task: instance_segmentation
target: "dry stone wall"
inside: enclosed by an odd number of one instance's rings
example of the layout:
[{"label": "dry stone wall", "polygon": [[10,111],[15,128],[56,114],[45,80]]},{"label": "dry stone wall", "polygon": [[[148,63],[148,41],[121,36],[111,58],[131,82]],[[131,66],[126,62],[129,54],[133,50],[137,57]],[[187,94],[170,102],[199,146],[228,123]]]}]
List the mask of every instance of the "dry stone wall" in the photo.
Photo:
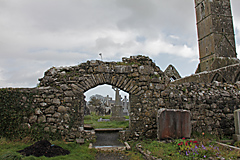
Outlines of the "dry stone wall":
[{"label": "dry stone wall", "polygon": [[160,107],[175,109],[181,109],[190,110],[192,115],[191,121],[192,123],[193,131],[200,132],[208,132],[212,134],[219,135],[230,135],[234,134],[234,116],[233,114],[235,110],[240,108],[240,92],[239,85],[232,85],[224,83],[215,82],[207,84],[195,83],[185,83],[176,85],[172,83],[166,90],[162,92],[160,100],[161,102]]},{"label": "dry stone wall", "polygon": [[[6,117],[3,113],[12,109],[16,111],[26,108],[32,112],[21,112],[22,117],[21,122],[27,127],[35,127],[35,124],[39,124],[44,132],[58,134],[64,139],[71,141],[82,138],[89,139],[93,138],[94,132],[84,131],[84,110],[86,103],[84,99],[84,92],[99,85],[108,84],[121,89],[129,93],[130,105],[130,109],[129,113],[130,119],[129,130],[121,135],[124,139],[157,138],[157,113],[160,108],[179,109],[190,110],[192,115],[191,120],[193,131],[201,132],[205,131],[219,135],[230,135],[234,133],[234,125],[233,114],[234,110],[239,109],[240,102],[239,99],[240,94],[238,85],[232,85],[218,82],[201,84],[199,83],[188,83],[176,84],[170,83],[170,80],[150,58],[142,56],[134,56],[129,58],[123,58],[121,62],[87,61],[76,66],[68,67],[52,68],[46,71],[44,77],[40,79],[39,87],[27,89],[0,89],[2,93],[0,99],[1,121],[7,122]],[[9,104],[8,102],[19,102]],[[8,114],[16,114],[12,112]]]},{"label": "dry stone wall", "polygon": [[[1,122],[8,120],[9,124],[17,128],[12,128],[5,123],[1,123],[1,128],[4,128],[2,134],[9,133],[9,130],[11,130],[12,134],[18,134],[18,131],[23,125],[26,130],[37,126],[38,133],[44,133],[47,135],[49,134],[59,136],[64,139],[68,141],[73,141],[77,138],[86,138],[91,139],[91,136],[87,136],[83,129],[83,110],[82,106],[85,106],[84,99],[84,95],[82,94],[75,95],[72,91],[65,91],[50,87],[38,87],[40,88],[18,89],[13,89],[9,88],[0,90],[1,94],[0,102],[1,106]],[[19,115],[15,111],[21,112]],[[17,116],[19,119],[15,120]]]}]

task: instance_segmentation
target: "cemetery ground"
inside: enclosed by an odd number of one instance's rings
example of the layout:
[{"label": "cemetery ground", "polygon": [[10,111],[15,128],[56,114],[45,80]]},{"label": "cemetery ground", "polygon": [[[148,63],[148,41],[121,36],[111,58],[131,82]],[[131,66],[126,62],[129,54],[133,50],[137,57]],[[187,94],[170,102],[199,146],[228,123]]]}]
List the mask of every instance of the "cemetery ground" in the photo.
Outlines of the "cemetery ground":
[{"label": "cemetery ground", "polygon": [[[191,136],[191,140],[185,139],[170,140],[164,142],[160,142],[157,140],[152,140],[148,139],[128,142],[131,147],[131,150],[118,152],[113,152],[111,151],[107,152],[99,151],[95,149],[89,149],[89,144],[92,142],[86,142],[82,145],[80,145],[75,142],[67,142],[60,140],[55,141],[51,141],[50,140],[51,144],[57,145],[71,152],[69,154],[64,156],[48,157],[43,156],[39,157],[29,156],[24,156],[17,152],[35,143],[36,141],[32,141],[30,136],[20,140],[19,139],[9,140],[2,138],[0,140],[0,159],[9,160],[15,159],[16,160],[39,160],[70,159],[72,160],[77,159],[86,160],[102,159],[98,157],[100,155],[107,158],[110,156],[114,159],[142,160],[147,159],[139,152],[139,148],[145,153],[152,156],[163,159],[171,160],[172,159],[176,160],[193,159],[230,159],[235,160],[240,159],[240,151],[229,148],[224,147],[218,144],[214,143],[215,141],[226,140],[230,140],[232,137],[224,137],[220,138],[210,134],[206,133],[193,133]],[[112,121],[108,122],[97,122],[98,118],[107,119],[111,116],[99,116],[94,115],[90,116],[86,116],[85,120],[85,124],[90,124],[94,126],[94,128],[128,128],[128,121],[120,122],[116,122]],[[240,147],[240,142],[236,142],[234,145],[237,147]]]},{"label": "cemetery ground", "polygon": [[[102,119],[109,120],[111,116],[112,115],[99,116],[94,113],[91,113],[91,115],[88,115],[84,116],[84,124],[89,125],[90,125],[94,128],[121,128],[125,129],[129,127],[129,121],[104,121],[100,122],[97,120]],[[129,116],[125,116],[125,119],[129,119]]]}]

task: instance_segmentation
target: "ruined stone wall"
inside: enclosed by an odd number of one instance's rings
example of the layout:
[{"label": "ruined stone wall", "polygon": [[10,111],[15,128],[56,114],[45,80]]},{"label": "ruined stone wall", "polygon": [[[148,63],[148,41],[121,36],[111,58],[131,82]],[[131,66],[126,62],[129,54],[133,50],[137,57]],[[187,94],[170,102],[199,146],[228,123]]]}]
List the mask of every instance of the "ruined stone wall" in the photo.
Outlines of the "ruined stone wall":
[{"label": "ruined stone wall", "polygon": [[[83,113],[83,109],[81,106],[85,106],[84,95],[82,94],[75,95],[72,91],[66,89],[64,90],[59,90],[55,88],[49,87],[39,87],[41,88],[17,89],[1,89],[0,99],[1,119],[1,128],[3,128],[2,133],[3,136],[8,134],[9,130],[15,134],[20,134],[19,131],[23,126],[26,130],[31,129],[37,127],[38,134],[42,134],[59,136],[64,139],[68,141],[73,141],[77,138],[89,138],[91,137],[86,137],[86,133],[84,133],[83,128],[83,120],[84,116]],[[45,138],[51,138],[50,136]],[[5,124],[2,122],[7,122]]]},{"label": "ruined stone wall", "polygon": [[[49,133],[59,133],[64,140],[73,141],[80,138],[91,138],[91,133],[83,131],[84,115],[84,108],[86,104],[84,97],[84,92],[101,84],[108,84],[121,89],[129,94],[130,104],[130,109],[129,114],[130,120],[129,129],[124,136],[131,139],[148,138],[156,138],[157,124],[156,119],[158,110],[161,108],[186,109],[191,111],[192,117],[193,130],[198,132],[207,131],[211,133],[222,135],[230,135],[234,130],[233,111],[239,108],[240,103],[239,101],[240,95],[239,88],[233,85],[216,82],[212,84],[204,83],[205,84],[189,83],[191,79],[183,79],[177,80],[169,84],[170,78],[156,66],[149,57],[138,56],[127,58],[123,58],[121,62],[88,61],[77,66],[56,68],[54,67],[46,71],[44,77],[40,79],[40,87],[29,89],[1,89],[2,93],[0,99],[1,121],[7,122],[3,113],[8,110],[9,106],[17,111],[23,109],[21,121],[28,127],[35,127],[34,124],[39,124],[44,132]],[[217,80],[222,79],[221,75],[226,75],[226,80],[240,80],[240,68],[238,64],[213,71],[204,78],[209,78],[210,74]],[[203,78],[197,79],[200,74],[192,76],[195,79],[204,82]],[[230,72],[232,76],[227,76]],[[8,95],[8,99],[5,99],[6,95]],[[17,102],[15,103],[7,103],[9,102]]]},{"label": "ruined stone wall", "polygon": [[45,72],[44,77],[40,81],[40,86],[45,87],[49,87],[58,88],[63,91],[66,88],[72,90],[74,92],[82,94],[88,90],[100,85],[104,84],[108,84],[118,88],[128,93],[130,98],[130,110],[129,114],[130,118],[130,123],[129,128],[130,132],[129,137],[138,139],[140,137],[150,137],[157,136],[153,134],[157,127],[156,124],[156,115],[158,108],[158,99],[160,95],[161,91],[163,91],[169,83],[171,81],[169,79],[160,69],[149,57],[141,56],[132,56],[129,58],[122,58],[122,62],[106,62],[95,60],[85,62],[87,63],[82,63],[76,66],[55,68],[54,67]]},{"label": "ruined stone wall", "polygon": [[237,64],[231,65],[214,70],[210,71],[207,71],[196,74],[179,79],[176,80],[171,83],[175,84],[180,84],[189,82],[202,83],[211,83],[215,81],[232,84],[238,82],[236,81],[240,81],[240,65],[239,63]]},{"label": "ruined stone wall", "polygon": [[236,85],[225,84],[217,82],[213,83],[206,84],[200,83],[185,83],[176,85],[172,84],[164,91],[161,94],[160,102],[160,107],[166,108],[177,109],[181,109],[190,110],[192,115],[191,121],[192,123],[193,131],[200,132],[208,132],[212,134],[219,135],[230,135],[234,134],[234,116],[233,114],[235,110],[240,108],[240,88]]}]

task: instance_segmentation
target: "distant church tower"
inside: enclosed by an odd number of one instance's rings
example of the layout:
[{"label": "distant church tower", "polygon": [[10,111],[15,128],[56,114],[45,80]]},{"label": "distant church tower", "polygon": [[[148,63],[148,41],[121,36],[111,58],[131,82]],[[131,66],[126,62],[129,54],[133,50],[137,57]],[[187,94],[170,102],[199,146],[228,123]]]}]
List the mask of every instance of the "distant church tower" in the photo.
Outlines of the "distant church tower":
[{"label": "distant church tower", "polygon": [[195,5],[197,25],[200,62],[198,66],[196,73],[204,71],[208,71],[216,69],[233,64],[239,63],[239,60],[237,58],[234,33],[232,17],[231,9],[230,0],[195,0]]}]

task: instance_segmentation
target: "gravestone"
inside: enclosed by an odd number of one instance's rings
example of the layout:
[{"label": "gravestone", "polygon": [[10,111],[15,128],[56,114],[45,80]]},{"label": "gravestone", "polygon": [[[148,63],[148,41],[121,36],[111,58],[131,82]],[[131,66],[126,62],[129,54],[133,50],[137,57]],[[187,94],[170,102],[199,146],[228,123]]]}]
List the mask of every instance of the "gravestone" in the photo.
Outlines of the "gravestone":
[{"label": "gravestone", "polygon": [[184,138],[190,138],[192,126],[191,128],[191,116],[190,111],[185,110],[171,109],[167,109],[163,108],[158,111],[157,120],[157,132],[158,138],[159,140],[164,139],[173,139],[186,137]]},{"label": "gravestone", "polygon": [[115,90],[113,91],[116,91],[115,98],[115,104],[112,108],[112,115],[110,119],[112,121],[124,121],[125,119],[123,116],[123,109],[121,105],[121,102],[119,94],[119,89],[115,87],[111,87]]},{"label": "gravestone", "polygon": [[235,134],[233,135],[233,139],[236,141],[240,141],[240,109],[239,109],[235,111],[234,110],[234,115],[235,129]]},{"label": "gravestone", "polygon": [[127,96],[125,96],[123,106],[123,115],[128,116],[129,115],[128,111],[128,107]]}]

